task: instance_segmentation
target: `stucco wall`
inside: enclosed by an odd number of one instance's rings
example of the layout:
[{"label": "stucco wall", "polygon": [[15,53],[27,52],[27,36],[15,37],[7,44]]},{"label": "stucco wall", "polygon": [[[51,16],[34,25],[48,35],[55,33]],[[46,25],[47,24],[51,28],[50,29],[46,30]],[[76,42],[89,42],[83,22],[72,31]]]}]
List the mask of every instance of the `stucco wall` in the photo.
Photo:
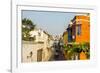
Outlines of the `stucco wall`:
[{"label": "stucco wall", "polygon": [[[47,42],[43,43],[37,43],[31,42],[27,41],[29,42],[24,41],[22,45],[22,59],[21,57],[23,63],[24,62],[36,62],[37,60],[37,51],[41,49],[43,50],[42,55],[42,61],[48,61],[50,57],[51,53],[51,50],[48,50],[46,43]],[[30,52],[34,53],[33,54],[32,57],[30,57]],[[50,49],[50,48],[49,47],[49,49]]]}]

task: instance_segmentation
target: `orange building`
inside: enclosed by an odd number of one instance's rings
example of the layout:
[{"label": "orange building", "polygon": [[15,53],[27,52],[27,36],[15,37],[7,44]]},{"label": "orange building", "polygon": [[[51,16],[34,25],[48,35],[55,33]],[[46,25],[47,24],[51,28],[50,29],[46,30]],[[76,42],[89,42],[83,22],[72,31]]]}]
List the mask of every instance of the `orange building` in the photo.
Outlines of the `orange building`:
[{"label": "orange building", "polygon": [[89,15],[77,15],[73,18],[72,23],[72,40],[78,43],[89,42],[90,42],[90,19]]},{"label": "orange building", "polygon": [[[80,15],[76,15],[71,21],[67,29],[68,35],[68,43],[73,42],[77,43],[75,44],[89,43],[90,43],[90,18],[89,14],[78,14]],[[79,59],[82,60],[88,59],[86,54],[84,52],[80,52],[79,55]]]}]

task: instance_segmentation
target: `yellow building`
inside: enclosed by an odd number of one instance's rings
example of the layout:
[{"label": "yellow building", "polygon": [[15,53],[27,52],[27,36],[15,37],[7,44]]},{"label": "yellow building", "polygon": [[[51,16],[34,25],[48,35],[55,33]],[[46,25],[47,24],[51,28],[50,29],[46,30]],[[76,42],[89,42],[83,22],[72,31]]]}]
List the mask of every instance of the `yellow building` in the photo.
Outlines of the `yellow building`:
[{"label": "yellow building", "polygon": [[63,42],[66,46],[68,42],[68,34],[66,30],[63,34]]}]

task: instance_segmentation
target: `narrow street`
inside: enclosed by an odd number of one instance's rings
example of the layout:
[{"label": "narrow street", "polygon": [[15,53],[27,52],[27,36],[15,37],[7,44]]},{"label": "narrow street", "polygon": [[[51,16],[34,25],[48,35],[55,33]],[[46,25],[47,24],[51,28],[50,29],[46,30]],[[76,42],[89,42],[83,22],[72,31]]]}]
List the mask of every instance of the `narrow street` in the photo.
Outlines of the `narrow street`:
[{"label": "narrow street", "polygon": [[54,41],[53,48],[52,46],[53,51],[52,49],[52,55],[50,59],[50,61],[58,61],[65,60],[65,59],[62,46],[60,44],[62,43],[59,41]]}]

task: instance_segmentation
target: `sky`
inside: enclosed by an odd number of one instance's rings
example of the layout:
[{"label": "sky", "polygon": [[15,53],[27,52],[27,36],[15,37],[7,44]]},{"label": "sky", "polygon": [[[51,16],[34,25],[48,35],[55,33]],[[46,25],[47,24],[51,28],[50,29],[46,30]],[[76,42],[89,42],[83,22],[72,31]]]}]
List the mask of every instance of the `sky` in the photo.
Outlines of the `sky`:
[{"label": "sky", "polygon": [[40,28],[47,32],[51,35],[62,35],[65,30],[66,32],[66,28],[68,27],[68,25],[72,19],[73,19],[76,14],[77,13],[65,12],[55,12],[51,11],[53,12],[47,11],[49,12],[45,11],[36,11],[32,10],[34,11],[30,10],[23,10],[22,13],[22,20],[23,18],[27,18],[31,20],[32,20],[32,22],[36,24],[37,28]]}]

